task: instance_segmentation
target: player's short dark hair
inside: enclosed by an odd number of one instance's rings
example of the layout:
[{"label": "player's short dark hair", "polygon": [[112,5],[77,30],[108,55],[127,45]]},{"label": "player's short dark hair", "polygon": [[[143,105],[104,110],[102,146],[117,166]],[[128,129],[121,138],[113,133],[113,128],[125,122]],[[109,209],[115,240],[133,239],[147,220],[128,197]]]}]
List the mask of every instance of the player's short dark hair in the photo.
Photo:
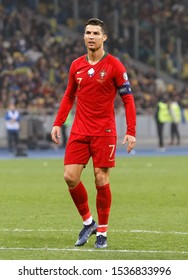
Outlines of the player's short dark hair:
[{"label": "player's short dark hair", "polygon": [[92,18],[88,20],[87,20],[85,24],[85,28],[87,25],[92,25],[101,26],[101,29],[104,35],[105,34],[106,36],[107,32],[107,28],[105,23],[101,20],[97,18]]}]

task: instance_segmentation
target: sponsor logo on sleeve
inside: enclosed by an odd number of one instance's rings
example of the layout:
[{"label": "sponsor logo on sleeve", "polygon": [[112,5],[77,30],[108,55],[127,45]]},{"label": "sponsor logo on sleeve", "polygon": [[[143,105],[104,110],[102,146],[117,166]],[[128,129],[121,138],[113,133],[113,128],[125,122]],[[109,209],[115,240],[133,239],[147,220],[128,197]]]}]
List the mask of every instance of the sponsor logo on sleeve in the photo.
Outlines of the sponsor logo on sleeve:
[{"label": "sponsor logo on sleeve", "polygon": [[128,80],[128,76],[126,72],[124,74],[123,72],[123,77],[126,82]]}]

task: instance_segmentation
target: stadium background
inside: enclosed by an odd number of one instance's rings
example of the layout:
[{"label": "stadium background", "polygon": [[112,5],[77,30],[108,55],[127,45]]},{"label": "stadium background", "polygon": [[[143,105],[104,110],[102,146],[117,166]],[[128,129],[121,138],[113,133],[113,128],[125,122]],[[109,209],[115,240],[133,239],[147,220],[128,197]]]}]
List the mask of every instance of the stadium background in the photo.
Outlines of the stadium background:
[{"label": "stadium background", "polygon": [[[127,68],[130,81],[134,92],[137,111],[137,145],[157,146],[156,129],[154,119],[154,115],[157,99],[160,94],[165,94],[169,97],[174,94],[178,94],[183,116],[180,126],[180,131],[182,138],[182,145],[187,145],[188,139],[188,122],[187,118],[188,104],[188,43],[186,35],[188,31],[188,8],[187,1],[178,1],[170,0],[158,1],[146,0],[142,1],[118,0],[109,1],[105,0],[98,0],[90,1],[82,0],[58,1],[28,0],[24,1],[0,0],[0,7],[0,120],[0,147],[6,147],[6,134],[4,122],[4,113],[10,100],[14,100],[22,115],[22,121],[20,137],[24,141],[29,139],[32,147],[48,146],[47,140],[58,105],[66,87],[69,67],[72,60],[85,52],[83,41],[83,33],[85,20],[91,17],[99,17],[107,23],[109,36],[106,46],[106,50],[119,57],[124,63]],[[119,98],[117,97],[115,105],[119,139],[121,142],[124,132],[124,112]],[[165,137],[169,138],[169,123],[165,129]]]}]

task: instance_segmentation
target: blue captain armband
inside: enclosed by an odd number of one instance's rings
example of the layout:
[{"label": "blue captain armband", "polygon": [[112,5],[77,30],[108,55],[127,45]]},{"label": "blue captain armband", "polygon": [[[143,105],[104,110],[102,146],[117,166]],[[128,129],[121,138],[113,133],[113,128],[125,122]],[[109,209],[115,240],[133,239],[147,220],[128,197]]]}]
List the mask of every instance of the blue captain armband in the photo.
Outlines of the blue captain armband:
[{"label": "blue captain armband", "polygon": [[132,94],[133,93],[129,82],[127,82],[129,81],[125,82],[122,86],[118,87],[118,92],[120,95],[121,96],[127,94]]}]

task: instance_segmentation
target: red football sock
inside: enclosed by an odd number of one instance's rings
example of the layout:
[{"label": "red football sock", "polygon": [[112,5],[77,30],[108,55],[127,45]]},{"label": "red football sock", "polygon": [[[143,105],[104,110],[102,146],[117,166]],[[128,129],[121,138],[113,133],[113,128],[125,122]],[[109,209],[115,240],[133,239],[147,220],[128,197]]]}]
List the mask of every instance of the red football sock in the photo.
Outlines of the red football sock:
[{"label": "red football sock", "polygon": [[111,202],[112,200],[110,186],[111,185],[107,184],[103,186],[96,186],[97,191],[97,195],[96,204],[98,216],[98,225],[97,232],[106,232],[108,227],[108,221],[110,212]]},{"label": "red football sock", "polygon": [[72,198],[78,211],[80,214],[83,220],[83,221],[89,218],[91,215],[89,208],[88,202],[88,198],[87,191],[81,181],[76,187],[72,189],[70,187],[69,191]]}]

